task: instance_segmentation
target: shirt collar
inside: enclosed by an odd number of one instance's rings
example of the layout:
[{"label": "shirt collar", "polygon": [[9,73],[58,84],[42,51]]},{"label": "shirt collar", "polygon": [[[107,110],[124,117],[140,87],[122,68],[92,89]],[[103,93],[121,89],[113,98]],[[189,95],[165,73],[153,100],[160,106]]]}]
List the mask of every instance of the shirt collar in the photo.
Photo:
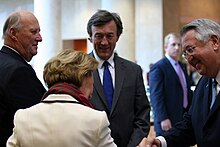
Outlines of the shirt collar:
[{"label": "shirt collar", "polygon": [[28,61],[24,58],[22,57],[24,56],[21,56],[21,55],[18,51],[11,47],[7,45],[3,45],[6,47],[14,51],[15,52],[23,58],[28,64]]},{"label": "shirt collar", "polygon": [[18,54],[20,55],[18,51],[11,47],[7,45],[3,45],[6,47],[12,50]]},{"label": "shirt collar", "polygon": [[[98,68],[102,68],[102,66],[105,60],[103,60],[100,58],[98,56],[95,50],[93,50],[94,55],[95,59],[99,62]],[[114,59],[113,61],[114,57],[114,52],[111,57],[107,60],[112,68],[114,68]]]},{"label": "shirt collar", "polygon": [[218,83],[219,86],[220,84],[220,69],[215,79]]},{"label": "shirt collar", "polygon": [[175,63],[178,63],[178,61],[176,61],[167,54],[165,54],[165,55],[172,65],[175,66]]}]

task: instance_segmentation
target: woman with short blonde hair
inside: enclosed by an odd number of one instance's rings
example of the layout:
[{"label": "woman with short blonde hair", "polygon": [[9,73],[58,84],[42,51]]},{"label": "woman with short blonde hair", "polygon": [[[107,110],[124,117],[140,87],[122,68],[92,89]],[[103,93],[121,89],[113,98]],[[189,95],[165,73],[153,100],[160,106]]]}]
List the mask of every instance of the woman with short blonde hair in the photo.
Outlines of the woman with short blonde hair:
[{"label": "woman with short blonde hair", "polygon": [[97,69],[98,63],[94,58],[83,52],[68,49],[62,51],[47,62],[44,68],[44,79],[49,89],[43,96],[41,103],[27,109],[19,110],[15,113],[14,122],[15,125],[12,136],[8,140],[7,147],[47,147],[51,146],[52,147],[116,147],[110,134],[109,123],[106,113],[103,111],[94,110],[92,104],[87,100],[91,97],[93,90],[93,71]]}]

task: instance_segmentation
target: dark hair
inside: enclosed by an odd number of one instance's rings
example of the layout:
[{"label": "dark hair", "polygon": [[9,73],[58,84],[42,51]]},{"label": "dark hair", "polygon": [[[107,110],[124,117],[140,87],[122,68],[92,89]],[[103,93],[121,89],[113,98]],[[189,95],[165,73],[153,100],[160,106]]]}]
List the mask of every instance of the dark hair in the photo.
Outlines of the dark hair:
[{"label": "dark hair", "polygon": [[92,31],[91,28],[93,26],[100,26],[104,25],[109,22],[113,20],[116,24],[117,28],[117,35],[118,37],[122,34],[123,30],[122,22],[120,16],[116,13],[112,13],[106,10],[98,10],[89,20],[87,26],[87,31],[90,36],[92,35]]}]

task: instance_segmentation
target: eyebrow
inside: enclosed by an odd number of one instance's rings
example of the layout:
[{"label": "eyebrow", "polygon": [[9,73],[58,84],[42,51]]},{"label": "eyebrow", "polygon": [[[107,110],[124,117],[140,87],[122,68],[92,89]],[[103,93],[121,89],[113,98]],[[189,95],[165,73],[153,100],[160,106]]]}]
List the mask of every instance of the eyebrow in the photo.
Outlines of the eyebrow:
[{"label": "eyebrow", "polygon": [[193,45],[188,45],[186,46],[182,46],[183,49],[187,49],[191,47],[193,47]]}]

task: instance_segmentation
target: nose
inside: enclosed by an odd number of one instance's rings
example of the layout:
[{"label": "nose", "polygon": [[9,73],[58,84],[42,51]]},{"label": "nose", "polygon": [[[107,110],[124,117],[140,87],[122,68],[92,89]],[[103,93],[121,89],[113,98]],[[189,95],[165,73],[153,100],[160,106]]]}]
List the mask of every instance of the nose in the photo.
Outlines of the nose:
[{"label": "nose", "polygon": [[190,63],[191,61],[192,63],[193,57],[194,59],[193,55],[191,55],[187,53],[184,55],[184,59],[188,62]]},{"label": "nose", "polygon": [[36,39],[38,42],[42,42],[42,38],[40,33],[38,33]]},{"label": "nose", "polygon": [[178,45],[177,43],[175,46],[175,49],[179,49],[180,47],[179,43]]},{"label": "nose", "polygon": [[104,45],[108,44],[108,42],[106,36],[104,36],[101,41],[101,44]]}]

